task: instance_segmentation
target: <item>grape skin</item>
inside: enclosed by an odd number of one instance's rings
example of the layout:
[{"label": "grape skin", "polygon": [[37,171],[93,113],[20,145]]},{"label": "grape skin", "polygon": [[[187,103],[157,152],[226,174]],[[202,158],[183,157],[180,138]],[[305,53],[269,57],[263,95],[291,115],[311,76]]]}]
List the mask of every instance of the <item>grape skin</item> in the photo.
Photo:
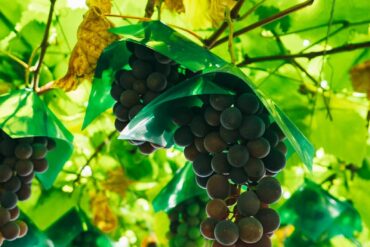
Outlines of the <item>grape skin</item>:
[{"label": "grape skin", "polygon": [[239,237],[239,230],[238,226],[234,223],[228,220],[224,220],[219,222],[218,222],[216,226],[214,231],[215,239],[216,239],[218,243],[228,246],[232,245],[236,243]]},{"label": "grape skin", "polygon": [[206,186],[208,195],[212,199],[221,199],[223,200],[229,195],[231,187],[228,181],[224,176],[215,174],[209,179]]},{"label": "grape skin", "polygon": [[244,216],[254,216],[258,211],[260,209],[261,203],[259,199],[254,191],[250,190],[250,191],[243,192],[239,197],[237,201],[237,208],[239,213]]},{"label": "grape skin", "polygon": [[223,200],[219,199],[213,199],[207,203],[206,208],[207,215],[211,218],[213,218],[219,220],[223,220],[227,218],[229,213],[229,212],[228,208]]},{"label": "grape skin", "polygon": [[244,218],[243,218],[238,222],[239,232],[240,239],[245,243],[253,244],[254,243],[259,242],[263,235],[263,228],[261,224],[258,220],[253,217],[246,217]]},{"label": "grape skin", "polygon": [[282,192],[281,186],[277,179],[273,177],[264,177],[259,183],[256,188],[256,193],[261,201],[262,202],[267,204],[271,204],[279,200],[281,196]]}]

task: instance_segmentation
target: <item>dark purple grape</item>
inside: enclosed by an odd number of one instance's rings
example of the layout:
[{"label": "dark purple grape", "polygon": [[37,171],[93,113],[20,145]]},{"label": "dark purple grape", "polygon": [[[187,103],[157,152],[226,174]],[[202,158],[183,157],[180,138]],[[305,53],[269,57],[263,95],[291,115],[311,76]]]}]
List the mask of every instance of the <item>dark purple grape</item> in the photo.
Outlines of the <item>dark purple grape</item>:
[{"label": "dark purple grape", "polygon": [[234,102],[234,97],[233,95],[229,95],[213,94],[212,96],[211,94],[209,100],[211,105],[215,110],[222,111],[231,106]]},{"label": "dark purple grape", "polygon": [[133,90],[127,90],[123,92],[120,97],[120,102],[122,105],[123,106],[127,108],[130,108],[140,103],[139,100],[139,96],[137,92]]},{"label": "dark purple grape", "polygon": [[264,164],[266,169],[274,173],[276,173],[280,171],[285,167],[286,161],[285,155],[279,150],[277,148],[273,148],[269,151],[271,152],[263,159]]},{"label": "dark purple grape", "polygon": [[146,84],[149,89],[155,92],[160,92],[164,90],[167,86],[167,81],[166,76],[163,75],[163,74],[156,72],[152,72],[148,77],[146,81]]},{"label": "dark purple grape", "polygon": [[32,160],[34,168],[34,172],[40,173],[44,173],[48,168],[48,161],[45,159],[41,159],[39,160]]},{"label": "dark purple grape", "polygon": [[14,192],[14,193],[18,191],[21,187],[21,181],[17,176],[13,176],[10,180],[3,184],[3,188],[7,190],[7,191]]},{"label": "dark purple grape", "polygon": [[19,235],[20,231],[20,229],[17,223],[15,222],[10,222],[4,225],[5,226],[0,227],[0,231],[2,235],[6,240],[11,241],[15,240]]},{"label": "dark purple grape", "polygon": [[193,144],[191,145],[190,145],[186,147],[185,147],[184,151],[184,155],[186,159],[190,161],[194,161],[196,158],[200,153],[196,148],[194,144]]},{"label": "dark purple grape", "polygon": [[153,71],[153,69],[151,64],[147,62],[141,60],[137,60],[132,63],[132,74],[138,79],[146,79],[150,73],[151,74]]},{"label": "dark purple grape", "polygon": [[33,152],[31,158],[34,159],[42,159],[46,157],[48,150],[45,145],[38,143],[34,143],[32,146]]},{"label": "dark purple grape", "polygon": [[231,187],[226,177],[223,177],[225,176],[215,174],[209,179],[206,186],[207,188],[207,192],[210,198],[215,199],[221,199],[223,200],[228,197]]},{"label": "dark purple grape", "polygon": [[256,193],[261,201],[262,202],[267,204],[271,204],[279,200],[281,196],[282,192],[282,190],[281,186],[279,182],[276,178],[272,177],[264,177],[259,183],[256,188]]},{"label": "dark purple grape", "polygon": [[226,109],[221,113],[220,120],[221,124],[225,129],[232,130],[238,129],[241,126],[242,122],[242,114],[238,108],[234,107],[231,107]]},{"label": "dark purple grape", "polygon": [[223,200],[219,199],[214,199],[210,201],[209,201],[206,206],[206,210],[208,217],[213,218],[219,220],[223,220],[227,218],[229,214],[229,212],[228,208],[226,204]]},{"label": "dark purple grape", "polygon": [[194,136],[199,137],[205,137],[208,132],[209,134],[210,128],[210,127],[205,121],[203,117],[204,116],[198,115],[196,117],[195,115],[190,123],[190,127]]},{"label": "dark purple grape", "polygon": [[266,233],[271,233],[278,229],[280,225],[280,219],[279,215],[274,209],[270,208],[261,208],[255,217],[259,220],[263,227],[263,231],[266,235]]},{"label": "dark purple grape", "polygon": [[278,149],[282,154],[283,152],[284,157],[286,155],[288,150],[287,147],[284,142],[279,142],[276,147],[276,149]]},{"label": "dark purple grape", "polygon": [[176,125],[180,125],[180,126],[189,124],[191,122],[193,115],[192,117],[192,113],[190,109],[186,107],[179,107],[181,108],[176,108],[172,114],[172,120]]},{"label": "dark purple grape", "polygon": [[[248,244],[242,245],[240,246],[251,247],[272,247],[272,243],[270,238],[266,235],[263,235],[261,239],[257,242],[252,244]],[[238,247],[237,245],[236,247]]]},{"label": "dark purple grape", "polygon": [[226,147],[227,146],[225,142],[220,137],[218,132],[212,132],[208,134],[207,134],[204,139],[204,146],[207,151],[211,153],[215,153],[222,152]]},{"label": "dark purple grape", "polygon": [[205,108],[204,113],[204,118],[207,124],[211,126],[219,126],[220,124],[220,114],[222,114],[211,107],[209,106]]},{"label": "dark purple grape", "polygon": [[261,224],[258,220],[253,217],[246,217],[241,219],[238,223],[240,240],[241,240],[245,243],[247,243],[252,244],[257,242],[260,241],[263,235],[263,228]]},{"label": "dark purple grape", "polygon": [[260,106],[260,103],[258,97],[251,93],[244,93],[238,97],[236,105],[244,114],[255,114],[258,110]]},{"label": "dark purple grape", "polygon": [[243,168],[242,167],[240,168],[233,167],[230,173],[229,177],[233,183],[238,184],[244,184],[248,181],[248,177]]},{"label": "dark purple grape", "polygon": [[144,80],[135,80],[133,84],[132,89],[138,93],[140,95],[146,94],[147,90],[146,84]]},{"label": "dark purple grape", "polygon": [[139,104],[137,105],[136,105],[130,108],[129,112],[128,113],[129,119],[132,120],[140,111],[144,106],[145,105]]},{"label": "dark purple grape", "polygon": [[255,139],[260,137],[264,134],[265,130],[265,125],[261,118],[257,117],[258,116],[250,115],[252,116],[245,117],[239,130],[241,136],[246,139],[249,140]]},{"label": "dark purple grape", "polygon": [[215,228],[218,222],[218,220],[211,218],[206,218],[208,219],[203,220],[200,226],[200,230],[203,237],[209,240],[211,240],[215,239],[214,233],[215,229]]},{"label": "dark purple grape", "polygon": [[3,191],[0,197],[0,202],[2,207],[6,209],[11,209],[15,207],[18,201],[16,194],[10,191]]},{"label": "dark purple grape", "polygon": [[261,203],[255,192],[251,190],[245,192],[242,192],[237,201],[237,208],[239,213],[244,216],[254,216],[258,211],[260,209]]},{"label": "dark purple grape", "polygon": [[0,208],[0,227],[8,223],[11,219],[11,215],[9,211],[10,210],[8,210],[4,208]]},{"label": "dark purple grape", "polygon": [[22,238],[23,237],[27,234],[28,230],[28,227],[26,223],[22,221],[18,221],[17,223],[20,229],[20,231],[18,235],[18,238]]},{"label": "dark purple grape", "polygon": [[265,139],[269,141],[271,147],[275,147],[278,143],[279,139],[277,134],[269,128],[268,130],[267,128],[263,136]]},{"label": "dark purple grape", "polygon": [[270,146],[269,142],[265,139],[261,137],[257,139],[251,140],[247,143],[247,147],[250,155],[254,157],[255,158],[263,158],[267,156],[269,154],[270,150]]},{"label": "dark purple grape", "polygon": [[194,137],[190,128],[191,127],[186,126],[182,126],[176,130],[174,134],[174,141],[178,146],[182,146],[185,147],[190,145],[193,143]]},{"label": "dark purple grape", "polygon": [[196,147],[198,151],[202,153],[207,152],[204,146],[204,138],[196,138],[198,137],[194,138],[194,144]]},{"label": "dark purple grape", "polygon": [[120,97],[120,96],[124,90],[124,89],[120,87],[120,86],[115,83],[113,83],[111,88],[110,93],[111,96],[114,100],[119,101]]},{"label": "dark purple grape", "polygon": [[151,91],[147,91],[144,95],[143,98],[143,102],[145,105],[148,104],[155,99],[158,95],[159,94]]},{"label": "dark purple grape", "polygon": [[247,149],[246,147],[239,144],[237,144],[232,146],[231,146],[227,155],[227,159],[230,165],[238,168],[241,167],[245,166],[249,158],[249,154]]},{"label": "dark purple grape", "polygon": [[50,151],[54,149],[55,149],[57,144],[56,144],[55,140],[51,139],[53,138],[48,138],[47,150],[48,149]]},{"label": "dark purple grape", "polygon": [[230,172],[231,171],[231,167],[227,160],[227,155],[224,153],[216,153],[212,159],[211,164],[213,171],[219,174],[226,174]]},{"label": "dark purple grape", "polygon": [[210,176],[213,172],[211,165],[211,163],[212,157],[208,154],[204,153],[200,153],[196,158],[193,163],[193,169],[196,175],[202,177],[206,177]]},{"label": "dark purple grape", "polygon": [[238,226],[234,223],[228,220],[225,220],[218,222],[215,228],[214,234],[216,239],[218,243],[228,246],[232,245],[236,243],[239,237],[239,230]]},{"label": "dark purple grape", "polygon": [[240,136],[239,131],[240,130],[228,130],[221,126],[219,131],[220,135],[221,138],[228,144],[233,144],[237,143],[238,140]]},{"label": "dark purple grape", "polygon": [[270,129],[272,130],[278,135],[279,141],[281,141],[285,140],[285,135],[276,122],[275,122],[271,124]]},{"label": "dark purple grape", "polygon": [[134,46],[134,50],[133,52],[137,58],[144,60],[149,60],[149,61],[154,59],[154,57],[153,50],[152,50],[147,47],[142,45],[137,44]]},{"label": "dark purple grape", "polygon": [[138,146],[139,149],[141,153],[147,155],[152,153],[156,150],[155,149],[149,142],[146,142]]},{"label": "dark purple grape", "polygon": [[171,63],[172,60],[166,56],[161,54],[157,52],[154,52],[154,56],[157,62],[161,63],[162,64],[167,64]]},{"label": "dark purple grape", "polygon": [[14,152],[15,152],[15,154],[16,158],[21,159],[28,159],[32,156],[33,150],[31,145],[27,143],[21,143],[17,145]]},{"label": "dark purple grape", "polygon": [[129,120],[128,113],[128,109],[124,107],[118,102],[114,105],[113,110],[113,112],[117,119],[121,121],[122,122],[127,122]]},{"label": "dark purple grape", "polygon": [[258,159],[251,157],[248,161],[246,165],[245,164],[244,169],[250,181],[257,182],[263,178],[266,173],[266,170],[263,163],[260,159]]},{"label": "dark purple grape", "polygon": [[118,73],[118,79],[119,85],[122,89],[121,94],[124,88],[126,90],[133,89],[133,85],[136,80],[137,80],[133,75],[131,71],[123,70]]},{"label": "dark purple grape", "polygon": [[3,165],[5,164],[1,165],[0,166],[0,182],[5,182],[9,180],[12,176],[13,172],[11,168],[7,165]]},{"label": "dark purple grape", "polygon": [[34,172],[32,173],[27,176],[22,176],[24,177],[20,176],[19,179],[20,179],[22,183],[27,184],[31,184],[33,179],[35,175]]},{"label": "dark purple grape", "polygon": [[10,217],[10,220],[13,221],[18,219],[20,214],[20,211],[18,207],[15,207],[9,210]]},{"label": "dark purple grape", "polygon": [[24,201],[30,198],[31,194],[31,185],[27,184],[22,184],[21,188],[20,189],[17,193],[18,200],[20,201]]}]

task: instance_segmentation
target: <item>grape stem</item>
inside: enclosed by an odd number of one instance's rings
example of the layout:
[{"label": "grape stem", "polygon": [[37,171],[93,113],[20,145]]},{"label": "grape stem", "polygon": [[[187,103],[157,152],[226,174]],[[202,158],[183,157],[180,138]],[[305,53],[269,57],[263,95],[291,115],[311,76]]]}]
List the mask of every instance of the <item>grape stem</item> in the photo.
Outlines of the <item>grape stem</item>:
[{"label": "grape stem", "polygon": [[23,61],[19,58],[11,53],[7,51],[4,51],[0,50],[0,53],[2,53],[7,56],[11,59],[16,62],[20,65],[25,69],[28,70],[29,68],[28,64]]},{"label": "grape stem", "polygon": [[[255,29],[261,26],[263,26],[270,23],[282,18],[293,12],[297,11],[308,6],[312,5],[314,2],[314,0],[308,0],[304,2],[293,6],[287,9],[276,14],[259,21],[254,23],[239,30],[234,33],[234,37],[236,37]],[[211,49],[223,43],[228,41],[228,37],[227,36],[215,41],[210,45],[207,48]]]},{"label": "grape stem", "polygon": [[33,90],[37,92],[38,88],[39,80],[39,76],[42,65],[48,46],[48,40],[51,24],[53,17],[54,9],[56,1],[57,0],[50,0],[50,5],[48,17],[44,34],[42,41],[40,45],[41,50],[39,59],[36,68],[34,72],[33,81]]}]

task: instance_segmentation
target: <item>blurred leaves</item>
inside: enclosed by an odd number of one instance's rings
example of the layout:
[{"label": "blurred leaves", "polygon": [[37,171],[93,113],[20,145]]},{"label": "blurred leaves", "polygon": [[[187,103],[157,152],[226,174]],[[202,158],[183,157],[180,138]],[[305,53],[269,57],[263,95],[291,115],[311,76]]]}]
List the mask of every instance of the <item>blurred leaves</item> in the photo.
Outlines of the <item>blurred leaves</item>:
[{"label": "blurred leaves", "polygon": [[103,192],[96,192],[98,193],[93,193],[89,196],[91,196],[91,200],[90,205],[93,217],[93,221],[94,223],[102,232],[107,233],[114,231],[117,227],[118,223],[118,221],[117,217],[112,210],[109,204],[109,199],[105,193]]},{"label": "blurred leaves", "polygon": [[[275,31],[276,28],[280,28],[280,30],[284,33],[286,33],[289,29],[291,24],[290,23],[291,21],[289,16],[286,16],[282,18],[276,21],[275,21],[263,26],[264,29],[271,31]],[[259,20],[262,20],[266,18],[275,14],[279,13],[280,11],[279,9],[273,6],[260,6],[255,12],[255,13],[259,18]]]},{"label": "blurred leaves", "polygon": [[352,67],[351,74],[352,86],[356,92],[360,92],[368,94],[367,95],[368,99],[370,99],[370,61],[366,61],[363,63],[359,64],[353,68]]},{"label": "blurred leaves", "polygon": [[113,170],[112,170],[108,173],[107,180],[102,182],[102,184],[103,188],[109,191],[114,192],[118,194],[123,198],[125,197],[127,190],[129,186],[132,182],[130,181],[124,173],[124,170],[121,168],[117,168]]}]

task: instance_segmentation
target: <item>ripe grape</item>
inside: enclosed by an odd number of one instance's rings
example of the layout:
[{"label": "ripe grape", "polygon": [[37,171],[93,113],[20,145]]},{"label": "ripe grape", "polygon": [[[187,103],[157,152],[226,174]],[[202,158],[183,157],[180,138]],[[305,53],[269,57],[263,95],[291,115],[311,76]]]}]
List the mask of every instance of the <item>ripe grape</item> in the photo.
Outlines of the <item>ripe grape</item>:
[{"label": "ripe grape", "polygon": [[122,71],[117,72],[118,81],[118,85],[119,85],[121,89],[121,94],[124,88],[126,90],[133,89],[133,85],[136,80],[137,80],[133,75],[131,71],[124,70],[120,70]]},{"label": "ripe grape", "polygon": [[230,165],[231,165],[238,168],[241,167],[243,167],[247,162],[249,158],[249,154],[247,149],[246,147],[239,144],[236,144],[231,147],[227,155],[227,159]]},{"label": "ripe grape", "polygon": [[270,146],[269,142],[265,139],[261,137],[261,138],[256,139],[252,140],[247,143],[247,147],[250,155],[254,157],[255,158],[263,158],[267,156],[269,154],[270,150]]},{"label": "ripe grape", "polygon": [[252,244],[241,245],[241,246],[250,247],[271,247],[272,245],[272,243],[270,239],[267,235],[263,235],[261,239],[257,242]]},{"label": "ripe grape", "polygon": [[22,221],[18,221],[17,223],[20,229],[18,236],[18,238],[22,238],[23,237],[27,234],[28,230],[28,227],[26,223]]},{"label": "ripe grape", "polygon": [[207,134],[204,139],[204,146],[207,151],[211,153],[216,153],[221,152],[226,148],[226,144],[220,137],[218,132],[212,132],[208,134]]},{"label": "ripe grape", "polygon": [[181,126],[189,124],[192,119],[192,113],[190,109],[186,107],[179,107],[181,108],[176,108],[172,114],[172,121],[176,124]]},{"label": "ripe grape", "polygon": [[110,91],[110,94],[114,100],[118,101],[120,98],[120,96],[124,90],[124,89],[120,87],[120,86],[115,83],[113,83]]},{"label": "ripe grape", "polygon": [[38,160],[32,160],[33,166],[33,170],[38,173],[43,173],[47,170],[49,165],[48,166],[48,161],[45,159],[40,159]]},{"label": "ripe grape", "polygon": [[133,83],[132,89],[138,93],[138,94],[142,95],[146,93],[147,92],[147,88],[146,84],[144,80],[135,80]]},{"label": "ripe grape", "polygon": [[31,186],[28,184],[22,184],[21,188],[18,190],[17,195],[19,201],[23,201],[29,199],[31,195]]},{"label": "ripe grape", "polygon": [[284,142],[279,142],[276,147],[276,149],[277,149],[282,153],[285,155],[286,155],[288,150],[287,151],[287,147]]},{"label": "ripe grape", "polygon": [[15,221],[13,220],[17,220],[20,214],[20,211],[18,207],[15,207],[9,210],[10,216],[10,220]]},{"label": "ripe grape", "polygon": [[206,189],[206,185],[209,179],[212,175],[213,174],[209,175],[211,176],[205,177],[196,176],[196,181],[197,185],[201,188]]},{"label": "ripe grape", "polygon": [[244,114],[255,114],[258,110],[260,106],[260,104],[259,100],[254,94],[250,93],[245,93],[241,95],[240,95],[237,100],[236,105]]},{"label": "ripe grape", "polygon": [[275,147],[278,143],[279,139],[277,134],[269,128],[267,128],[263,136],[267,141],[269,141],[271,147]]},{"label": "ripe grape", "polygon": [[33,171],[32,173],[26,176],[19,176],[19,180],[20,179],[22,183],[27,184],[31,184],[33,179],[35,175]]},{"label": "ripe grape", "polygon": [[57,145],[55,141],[56,140],[54,140],[50,138],[48,138],[47,150],[48,149],[50,151],[54,149],[55,147],[56,149],[56,145]]},{"label": "ripe grape", "polygon": [[142,45],[136,44],[134,47],[133,53],[134,53],[137,58],[144,60],[149,60],[149,61],[154,59],[153,50],[147,47]]},{"label": "ripe grape", "polygon": [[16,176],[13,176],[10,180],[3,184],[3,188],[7,190],[7,191],[14,192],[14,193],[18,191],[21,187],[21,183],[20,179]]},{"label": "ripe grape", "polygon": [[271,152],[263,159],[264,164],[266,169],[274,173],[276,173],[283,169],[285,167],[286,161],[285,155],[279,150],[277,148],[273,148],[269,151]]},{"label": "ripe grape", "polygon": [[190,128],[191,127],[186,126],[182,126],[176,130],[174,134],[174,141],[178,146],[182,146],[185,147],[190,145],[193,143],[194,137]]},{"label": "ripe grape", "polygon": [[231,168],[231,167],[227,160],[227,155],[224,153],[216,153],[212,159],[211,164],[213,171],[219,174],[225,174],[230,172]]},{"label": "ripe grape", "polygon": [[156,98],[159,94],[151,91],[147,91],[143,96],[143,102],[145,105],[148,104]]},{"label": "ripe grape", "polygon": [[233,167],[230,173],[230,176],[229,176],[232,182],[236,184],[244,184],[248,181],[248,177],[243,168],[239,168]]},{"label": "ripe grape", "polygon": [[33,171],[33,163],[29,160],[18,160],[15,166],[15,170],[19,176],[26,176],[32,173]]},{"label": "ripe grape", "polygon": [[234,130],[240,127],[242,122],[242,114],[238,108],[234,107],[230,107],[222,111],[220,118],[221,125],[226,129],[230,130]]},{"label": "ripe grape", "polygon": [[242,137],[248,140],[256,139],[257,138],[261,137],[264,133],[265,129],[265,125],[262,119],[256,116],[252,115],[251,116],[245,117],[239,130]]},{"label": "ripe grape", "polygon": [[214,234],[215,228],[218,222],[218,220],[211,218],[206,218],[208,219],[203,220],[200,226],[200,230],[203,237],[207,239],[211,240],[215,239],[215,235]]},{"label": "ripe grape", "polygon": [[146,84],[149,89],[155,92],[159,92],[163,91],[166,87],[167,85],[167,81],[166,77],[162,74],[157,72],[152,72],[148,77],[146,81]]},{"label": "ripe grape", "polygon": [[139,96],[137,92],[133,90],[127,90],[123,92],[120,97],[120,102],[124,107],[129,108],[133,107],[135,105],[139,104]]},{"label": "ripe grape", "polygon": [[244,216],[253,216],[257,213],[260,208],[261,203],[256,194],[254,191],[250,190],[250,191],[243,192],[239,197],[237,201],[237,208],[239,213]]},{"label": "ripe grape", "polygon": [[2,235],[5,239],[10,241],[14,240],[19,236],[20,230],[20,229],[17,223],[15,222],[10,222],[4,225],[5,226],[0,227],[0,231]]},{"label": "ripe grape", "polygon": [[210,201],[209,201],[206,206],[206,210],[208,217],[213,218],[219,220],[223,220],[227,218],[229,213],[228,207],[227,207],[225,202],[223,200],[219,199],[214,199]]},{"label": "ripe grape", "polygon": [[274,209],[270,208],[261,208],[258,212],[255,217],[259,220],[263,227],[263,231],[266,235],[266,233],[271,233],[278,229],[280,225],[280,219],[279,215]]},{"label": "ripe grape", "polygon": [[31,158],[34,159],[42,159],[46,157],[48,151],[46,147],[42,144],[38,143],[34,143],[32,146],[33,152]]},{"label": "ripe grape", "polygon": [[155,148],[148,142],[144,142],[143,144],[139,145],[138,146],[139,149],[142,154],[146,154],[146,155],[150,154],[155,151]]},{"label": "ripe grape", "polygon": [[211,126],[219,126],[220,124],[220,112],[216,110],[209,106],[205,108],[204,113],[204,118],[207,124]]},{"label": "ripe grape", "polygon": [[212,94],[209,99],[210,103],[210,104],[215,110],[222,111],[231,106],[234,102],[234,96],[230,95]]},{"label": "ripe grape", "polygon": [[228,220],[225,220],[218,222],[216,226],[214,231],[215,239],[221,244],[228,246],[232,245],[236,243],[239,237],[239,231],[238,226],[234,223]]},{"label": "ripe grape", "polygon": [[153,71],[153,69],[151,64],[147,62],[140,60],[135,60],[132,64],[132,74],[138,79],[146,79],[150,73],[151,74]]},{"label": "ripe grape", "polygon": [[131,108],[128,113],[129,119],[130,120],[132,120],[140,111],[144,106],[145,105],[139,104],[137,105],[136,105],[132,107]]},{"label": "ripe grape", "polygon": [[233,144],[237,142],[240,136],[239,131],[240,130],[229,130],[221,126],[219,130],[220,136],[227,144]]},{"label": "ripe grape", "polygon": [[206,186],[208,195],[211,199],[221,199],[223,200],[228,197],[231,187],[226,177],[224,177],[224,176],[216,174],[209,178],[209,179]]},{"label": "ripe grape", "polygon": [[168,57],[156,52],[154,52],[154,56],[156,60],[157,61],[162,64],[167,64],[171,63],[172,60],[169,58]]},{"label": "ripe grape", "polygon": [[210,126],[206,123],[204,119],[201,115],[197,115],[196,117],[195,115],[190,123],[190,127],[194,136],[199,137],[205,137],[206,135],[210,130]]},{"label": "ripe grape", "polygon": [[266,173],[266,170],[263,163],[260,159],[253,158],[251,157],[248,161],[246,165],[245,164],[244,169],[248,176],[249,180],[256,182],[257,182],[263,178]]},{"label": "ripe grape", "polygon": [[127,108],[123,107],[118,101],[114,106],[113,108],[113,112],[117,119],[121,121],[121,122],[125,122],[129,120],[128,113],[129,112]]},{"label": "ripe grape", "polygon": [[29,159],[31,157],[33,150],[31,145],[27,143],[21,143],[17,145],[14,152],[15,152],[15,156],[19,159]]},{"label": "ripe grape", "polygon": [[6,209],[11,209],[15,207],[17,203],[18,200],[16,194],[10,191],[5,191],[1,194],[0,198],[0,202],[1,206],[5,208]]},{"label": "ripe grape", "polygon": [[202,153],[207,152],[204,146],[204,138],[199,138],[195,137],[194,140],[194,144],[196,147],[198,151]]},{"label": "ripe grape", "polygon": [[264,177],[259,183],[256,188],[256,193],[261,201],[262,202],[267,204],[271,204],[275,202],[280,199],[282,192],[282,190],[280,184],[276,178],[272,177]]},{"label": "ripe grape", "polygon": [[197,156],[193,163],[193,169],[196,175],[202,177],[206,177],[210,176],[213,172],[211,165],[212,156],[209,156],[211,155],[205,153],[201,153],[201,154]]},{"label": "ripe grape", "polygon": [[4,208],[0,208],[0,227],[8,223],[11,219],[11,215],[9,211],[10,210],[8,210]]},{"label": "ripe grape", "polygon": [[278,135],[279,141],[283,141],[285,139],[285,135],[276,122],[275,122],[271,124],[270,129],[272,130]]},{"label": "ripe grape", "polygon": [[190,161],[194,161],[195,159],[200,153],[196,148],[194,144],[192,144],[190,145],[186,147],[185,147],[184,151],[184,155],[186,159]]},{"label": "ripe grape", "polygon": [[261,224],[258,220],[253,217],[244,217],[246,218],[242,218],[238,223],[240,240],[241,239],[244,243],[248,243],[252,244],[257,242],[262,238],[263,234],[263,228]]},{"label": "ripe grape", "polygon": [[11,168],[7,165],[2,164],[1,166],[0,164],[0,182],[5,182],[9,180],[12,176],[13,172]]}]

